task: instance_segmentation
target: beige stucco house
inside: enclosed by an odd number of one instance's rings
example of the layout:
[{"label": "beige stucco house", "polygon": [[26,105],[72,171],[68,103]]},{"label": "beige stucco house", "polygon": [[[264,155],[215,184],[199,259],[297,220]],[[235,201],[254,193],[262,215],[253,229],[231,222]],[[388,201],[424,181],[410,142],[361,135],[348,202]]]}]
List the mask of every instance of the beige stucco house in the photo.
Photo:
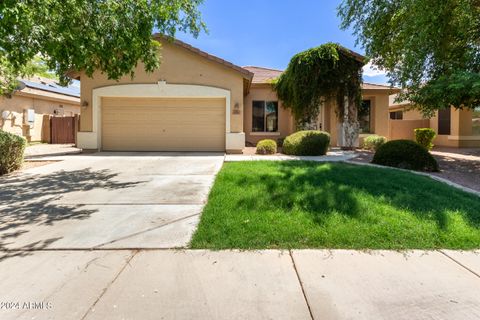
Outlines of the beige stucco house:
[{"label": "beige stucco house", "polygon": [[414,128],[430,128],[434,129],[437,135],[433,143],[438,146],[455,147],[480,147],[480,107],[473,110],[460,110],[453,107],[435,112],[434,116],[430,118],[425,117],[417,110],[413,109],[413,105],[409,101],[397,102],[395,94],[390,97],[390,104],[389,108],[390,116],[390,128],[389,139],[414,139]]},{"label": "beige stucco house", "polygon": [[[240,67],[177,40],[170,41],[162,37],[156,36],[162,44],[162,63],[159,69],[147,74],[140,63],[135,71],[135,77],[126,76],[117,81],[107,79],[106,75],[96,72],[91,78],[80,72],[74,76],[81,81],[81,124],[77,137],[79,148],[118,151],[222,151],[238,153],[248,144],[255,144],[258,140],[266,138],[278,139],[283,138],[295,131],[295,124],[288,110],[283,108],[270,84],[271,79],[280,75],[281,71],[257,67]],[[388,108],[390,88],[378,85],[364,84],[362,91],[365,102],[361,119],[362,135],[375,134],[388,135]],[[333,107],[327,103],[323,106],[315,127],[330,132],[332,136],[332,145],[336,145],[336,117]]]},{"label": "beige stucco house", "polygon": [[0,129],[12,133],[26,137],[28,141],[40,141],[49,142],[48,130],[49,126],[45,121],[50,116],[72,116],[80,113],[80,97],[79,93],[56,85],[54,81],[49,79],[36,76],[31,78],[22,80],[22,89],[15,91],[11,96],[0,96]]}]

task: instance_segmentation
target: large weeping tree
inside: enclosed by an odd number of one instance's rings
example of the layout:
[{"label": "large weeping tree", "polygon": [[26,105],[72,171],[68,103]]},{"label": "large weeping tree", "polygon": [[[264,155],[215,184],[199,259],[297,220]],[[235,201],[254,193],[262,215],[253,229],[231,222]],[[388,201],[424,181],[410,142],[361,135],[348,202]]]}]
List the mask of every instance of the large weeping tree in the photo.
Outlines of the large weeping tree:
[{"label": "large weeping tree", "polygon": [[357,141],[359,129],[358,118],[358,108],[361,102],[362,67],[365,63],[364,58],[335,43],[327,43],[318,47],[296,54],[291,60],[287,68],[274,84],[274,89],[286,108],[290,109],[297,123],[297,127],[303,127],[317,118],[322,104],[327,101],[332,101],[336,107],[336,112],[339,124],[339,145],[346,148],[354,148]]},{"label": "large weeping tree", "polygon": [[173,37],[177,31],[188,32],[196,36],[205,28],[198,9],[203,0],[29,0],[0,0],[0,95],[10,92],[17,85],[16,78],[32,73],[29,65],[34,58],[40,56],[46,63],[48,69],[55,71],[62,83],[68,82],[66,75],[70,70],[84,70],[89,77],[96,70],[103,72],[111,79],[117,79],[126,74],[131,74],[139,61],[143,63],[146,71],[152,71],[160,66],[159,43],[152,39],[152,30]]}]

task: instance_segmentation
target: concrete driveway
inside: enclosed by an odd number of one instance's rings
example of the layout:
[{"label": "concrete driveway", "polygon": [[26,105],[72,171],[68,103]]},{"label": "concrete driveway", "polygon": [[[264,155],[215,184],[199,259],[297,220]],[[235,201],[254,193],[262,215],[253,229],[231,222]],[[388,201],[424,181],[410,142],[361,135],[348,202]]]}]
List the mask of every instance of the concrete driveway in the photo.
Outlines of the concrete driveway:
[{"label": "concrete driveway", "polygon": [[66,249],[119,248],[126,249],[149,248],[178,248],[187,245],[197,225],[202,208],[205,203],[216,174],[221,167],[224,159],[223,154],[173,153],[99,153],[95,154],[58,157],[61,161],[0,178],[2,189],[0,193],[0,248],[5,249],[35,250],[40,249]]}]

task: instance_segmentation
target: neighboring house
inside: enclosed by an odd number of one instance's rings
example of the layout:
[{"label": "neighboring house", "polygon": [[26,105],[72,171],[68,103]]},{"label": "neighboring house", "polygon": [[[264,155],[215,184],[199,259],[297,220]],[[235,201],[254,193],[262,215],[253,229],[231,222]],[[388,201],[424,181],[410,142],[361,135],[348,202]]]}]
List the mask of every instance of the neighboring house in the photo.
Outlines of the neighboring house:
[{"label": "neighboring house", "polygon": [[0,129],[26,137],[28,141],[38,141],[49,142],[49,123],[46,123],[49,115],[54,116],[72,116],[80,113],[80,96],[79,89],[74,87],[62,87],[57,84],[51,79],[36,76],[31,78],[21,80],[23,89],[15,91],[12,95],[0,97]]},{"label": "neighboring house", "polygon": [[[295,131],[295,124],[289,111],[283,108],[270,84],[270,80],[280,75],[281,71],[257,67],[240,67],[204,52],[178,40],[169,41],[160,36],[155,36],[162,44],[162,63],[159,69],[151,73],[146,73],[141,62],[136,68],[135,77],[125,76],[117,81],[109,80],[105,74],[97,72],[90,78],[82,72],[70,75],[81,80],[81,117],[80,130],[77,135],[78,146],[85,149],[120,151],[225,151],[235,153],[241,152],[247,143],[255,144],[258,140],[266,138],[278,139],[283,138]],[[373,134],[388,135],[388,108],[390,87],[364,84],[362,90],[363,98],[361,124],[365,135]],[[326,103],[322,108],[319,118],[312,126],[330,132],[332,136],[332,145],[336,145],[337,121],[332,104]]]},{"label": "neighboring house", "polygon": [[432,128],[438,134],[433,143],[438,146],[459,147],[480,147],[480,107],[473,110],[458,110],[452,107],[435,112],[434,116],[430,118],[423,117],[421,113],[417,110],[413,109],[413,105],[409,101],[399,102],[395,101],[396,95],[390,96],[390,132],[389,139],[414,139],[414,128]]}]

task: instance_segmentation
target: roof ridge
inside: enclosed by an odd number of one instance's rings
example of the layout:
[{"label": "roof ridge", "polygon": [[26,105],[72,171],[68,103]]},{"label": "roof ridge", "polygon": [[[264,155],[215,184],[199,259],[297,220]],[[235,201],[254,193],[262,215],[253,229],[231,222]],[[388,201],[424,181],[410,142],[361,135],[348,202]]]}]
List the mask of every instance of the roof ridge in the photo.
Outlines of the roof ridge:
[{"label": "roof ridge", "polygon": [[363,81],[364,84],[366,84],[380,86],[390,88],[398,89],[400,88],[391,85],[375,84],[377,83],[367,82]]},{"label": "roof ridge", "polygon": [[242,66],[242,68],[257,68],[269,70],[276,71],[284,72],[285,70],[278,69],[266,67],[258,66],[248,65],[246,66]]}]

